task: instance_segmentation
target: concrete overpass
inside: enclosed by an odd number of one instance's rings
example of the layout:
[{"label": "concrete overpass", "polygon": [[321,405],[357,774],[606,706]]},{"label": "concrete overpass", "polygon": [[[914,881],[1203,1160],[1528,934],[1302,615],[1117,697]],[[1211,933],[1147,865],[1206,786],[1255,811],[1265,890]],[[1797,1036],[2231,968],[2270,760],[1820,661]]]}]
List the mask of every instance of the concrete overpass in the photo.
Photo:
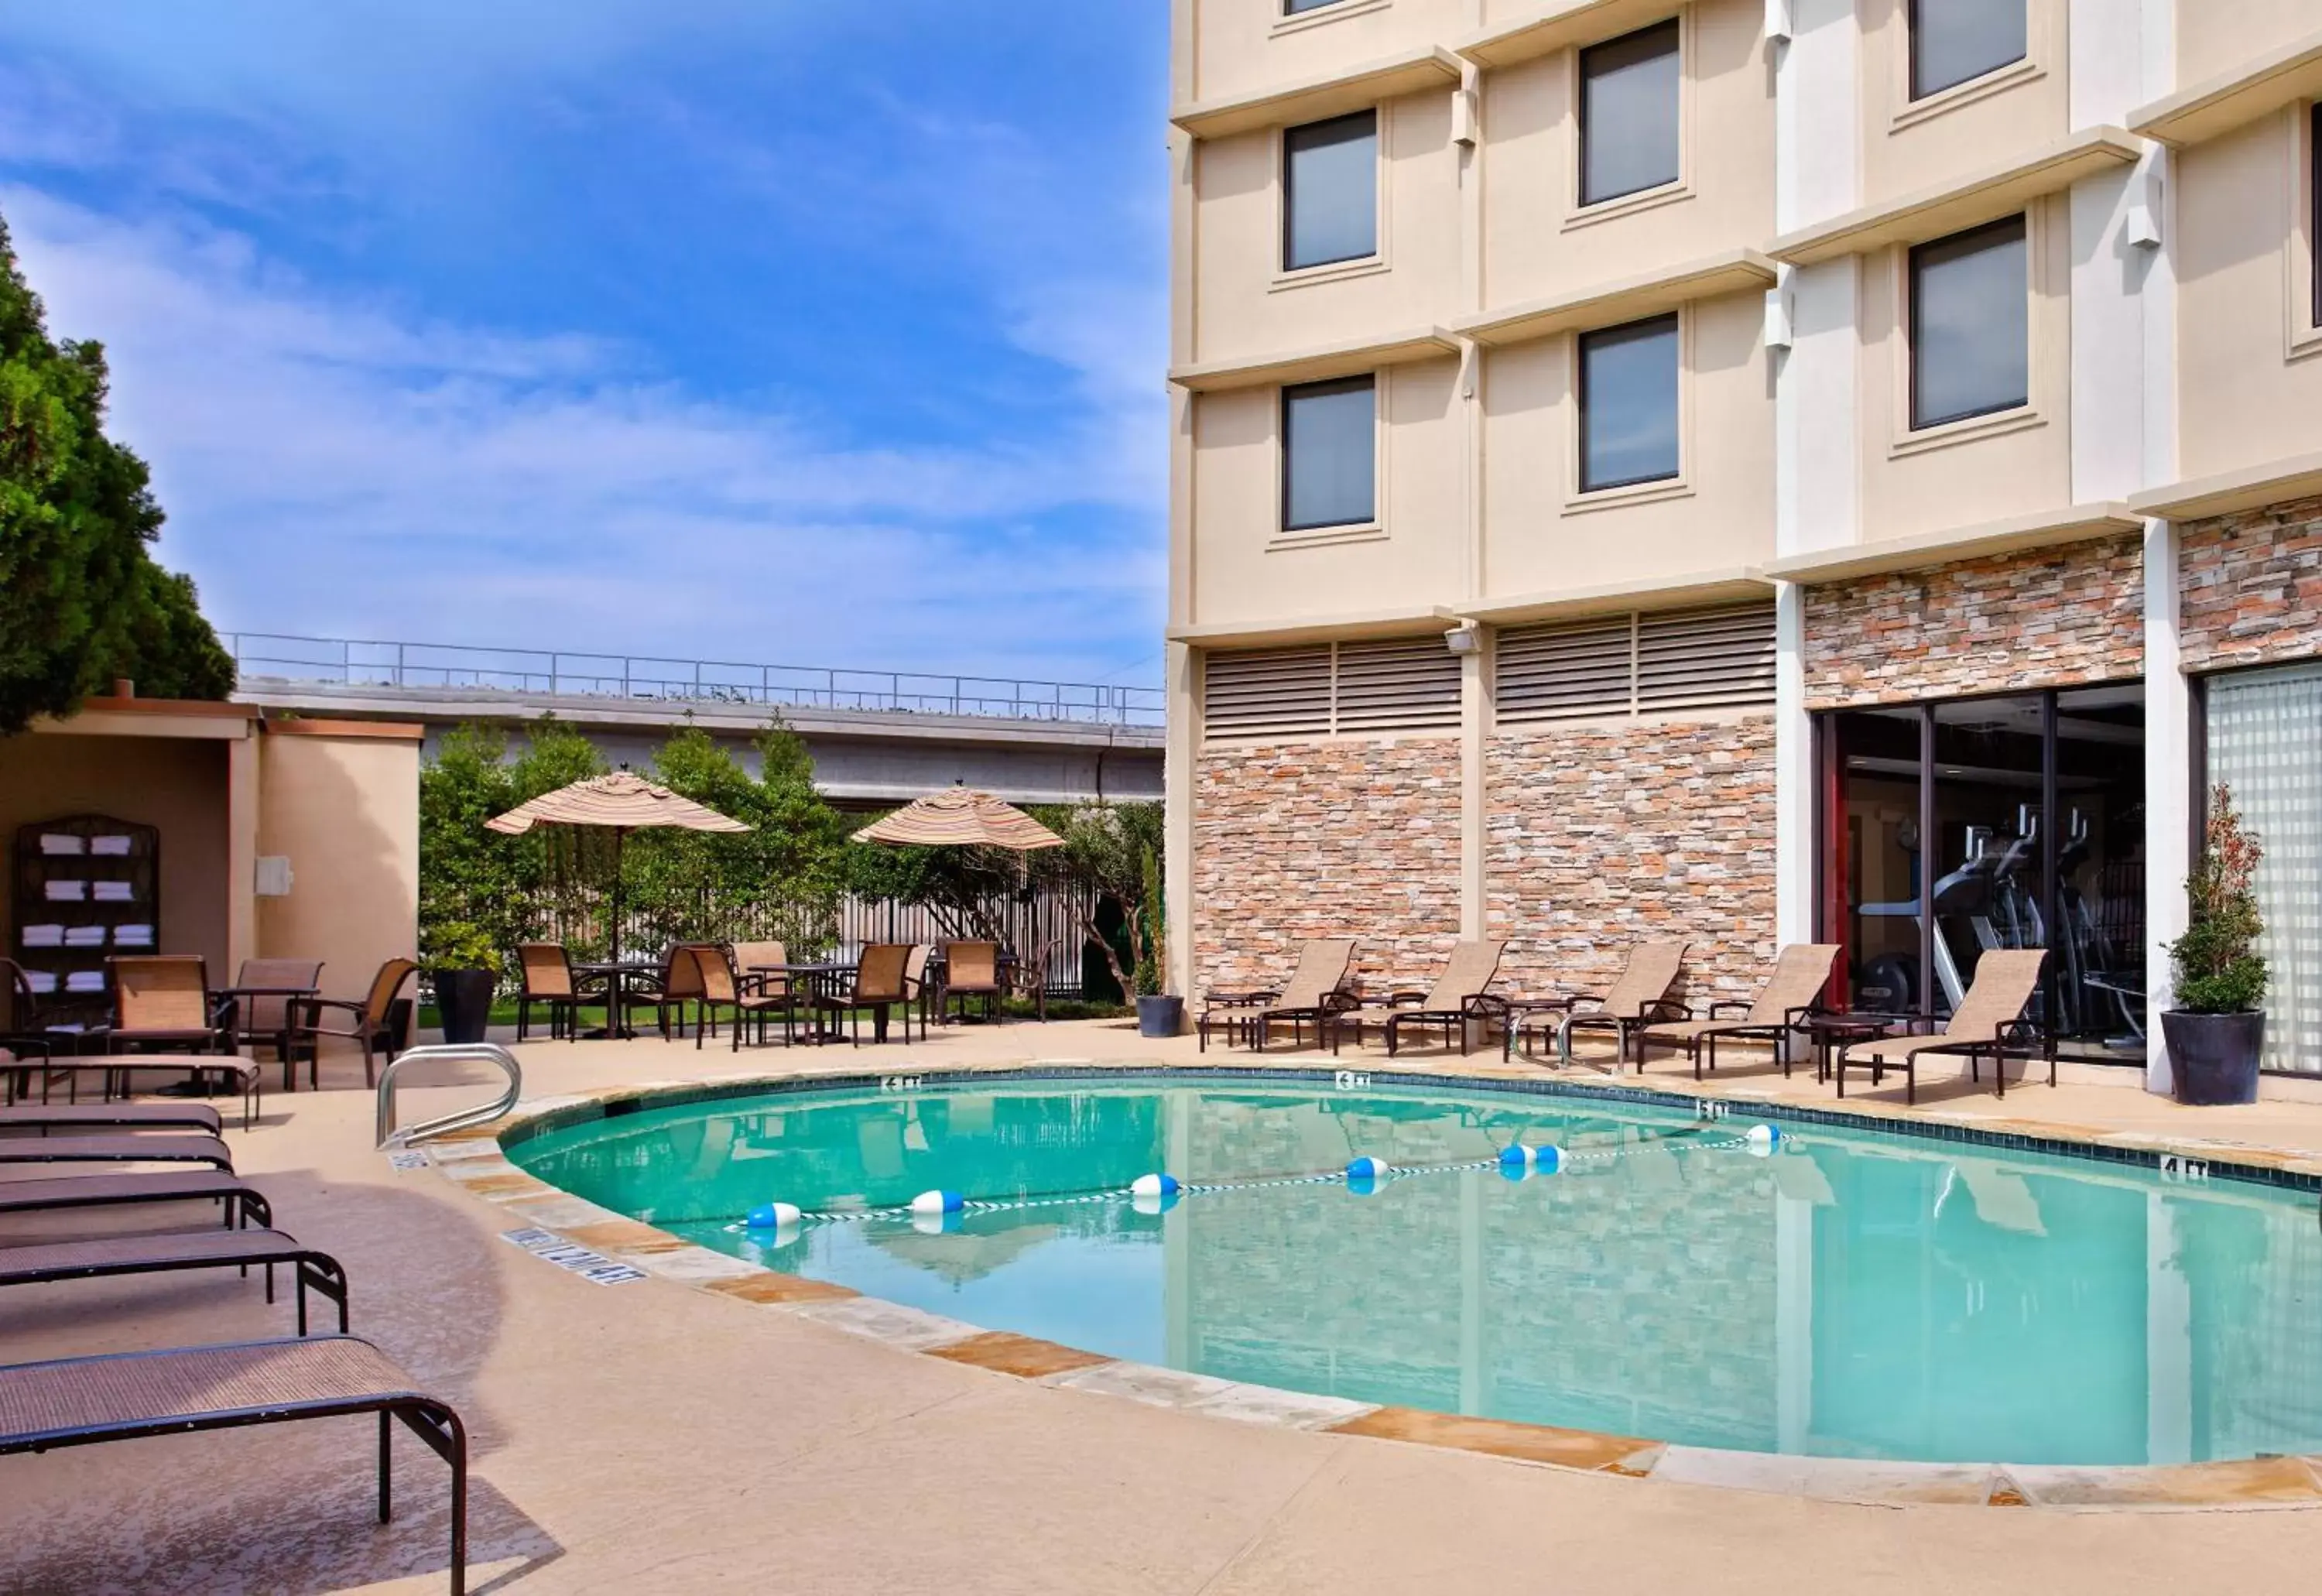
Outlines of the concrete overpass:
[{"label": "concrete overpass", "polygon": [[415,722],[425,725],[429,757],[447,731],[471,721],[500,725],[519,742],[524,725],[549,713],[585,731],[612,762],[642,769],[672,729],[690,723],[708,732],[755,773],[754,737],[776,715],[804,738],[815,760],[818,786],[839,806],[882,808],[961,781],[1019,802],[1158,801],[1163,794],[1162,697],[1156,689],[662,660],[243,634],[226,637],[238,662],[240,702],[316,716]]}]

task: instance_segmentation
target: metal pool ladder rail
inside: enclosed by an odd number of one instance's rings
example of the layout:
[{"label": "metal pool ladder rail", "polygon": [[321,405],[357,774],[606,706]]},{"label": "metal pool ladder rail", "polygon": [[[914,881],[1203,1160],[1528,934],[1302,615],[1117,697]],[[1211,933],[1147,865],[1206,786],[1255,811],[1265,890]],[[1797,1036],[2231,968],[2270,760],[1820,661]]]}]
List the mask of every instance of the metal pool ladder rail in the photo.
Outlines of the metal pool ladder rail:
[{"label": "metal pool ladder rail", "polygon": [[[428,1138],[498,1119],[512,1110],[522,1094],[521,1067],[509,1050],[494,1044],[429,1044],[407,1050],[386,1066],[377,1087],[377,1146],[408,1145]],[[398,1072],[412,1062],[488,1062],[501,1069],[507,1081],[500,1095],[489,1103],[467,1108],[397,1130],[394,1124]]]}]

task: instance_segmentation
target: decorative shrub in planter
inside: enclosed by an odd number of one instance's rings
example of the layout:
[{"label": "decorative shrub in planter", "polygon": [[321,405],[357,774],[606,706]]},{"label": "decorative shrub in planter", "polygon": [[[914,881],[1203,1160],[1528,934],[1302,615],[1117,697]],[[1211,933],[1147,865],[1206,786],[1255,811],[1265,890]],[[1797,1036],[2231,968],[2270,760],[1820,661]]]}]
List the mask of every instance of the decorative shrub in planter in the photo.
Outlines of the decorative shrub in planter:
[{"label": "decorative shrub in planter", "polygon": [[501,961],[487,933],[467,922],[447,922],[433,929],[422,951],[434,992],[444,1043],[475,1043],[484,1041]]},{"label": "decorative shrub in planter", "polygon": [[1138,955],[1135,976],[1139,1036],[1149,1038],[1175,1037],[1184,1029],[1184,997],[1162,991],[1166,955],[1166,919],[1158,860],[1156,852],[1148,846],[1141,854],[1143,935],[1138,938]]},{"label": "decorative shrub in planter", "polygon": [[2180,1103],[2198,1105],[2239,1104],[2255,1101],[2265,1017],[2261,1006],[2270,977],[2265,962],[2253,949],[2263,929],[2252,883],[2263,850],[2244,829],[2227,787],[2220,784],[2212,796],[2203,852],[2188,883],[2189,929],[2167,949],[2174,965],[2176,1006],[2161,1016],[2176,1097]]}]

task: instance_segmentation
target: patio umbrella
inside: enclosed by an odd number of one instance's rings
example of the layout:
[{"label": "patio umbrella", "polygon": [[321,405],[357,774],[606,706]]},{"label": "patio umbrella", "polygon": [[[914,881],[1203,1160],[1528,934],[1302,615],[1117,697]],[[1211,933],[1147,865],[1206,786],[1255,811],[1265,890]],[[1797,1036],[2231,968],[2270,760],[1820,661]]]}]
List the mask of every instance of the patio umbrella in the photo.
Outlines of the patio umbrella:
[{"label": "patio umbrella", "polygon": [[580,780],[533,799],[486,822],[487,828],[507,834],[521,834],[541,823],[611,828],[616,840],[609,956],[618,963],[621,910],[620,862],[623,840],[630,830],[666,827],[728,834],[746,833],[754,828],[625,771]]},{"label": "patio umbrella", "polygon": [[1022,853],[1063,846],[1065,840],[1022,811],[987,793],[957,786],[919,799],[882,819],[853,834],[853,841],[896,845],[985,845]]}]

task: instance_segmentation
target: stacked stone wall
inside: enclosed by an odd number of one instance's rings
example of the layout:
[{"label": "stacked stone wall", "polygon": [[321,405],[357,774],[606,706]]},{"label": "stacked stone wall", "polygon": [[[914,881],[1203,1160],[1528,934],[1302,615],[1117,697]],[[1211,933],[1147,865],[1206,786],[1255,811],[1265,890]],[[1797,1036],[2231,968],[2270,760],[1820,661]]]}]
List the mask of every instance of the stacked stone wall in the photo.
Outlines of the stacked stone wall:
[{"label": "stacked stone wall", "polygon": [[1726,722],[1632,722],[1510,732],[1490,741],[1487,788],[1487,925],[1491,935],[1508,940],[1503,987],[1516,993],[1602,989],[1619,976],[1630,943],[1648,938],[1687,942],[1687,978],[1678,995],[1695,1002],[1753,994],[1774,952],[1776,880],[1775,730],[1770,716],[1754,715]]},{"label": "stacked stone wall", "polygon": [[1805,673],[1807,707],[1823,709],[2059,687],[2137,677],[2144,670],[2142,540],[2134,534],[1813,587],[1807,590],[1805,625]]},{"label": "stacked stone wall", "polygon": [[1357,939],[1357,971],[1369,987],[1426,981],[1457,940],[1459,925],[1460,748],[1454,738],[1392,742],[1323,742],[1208,751],[1200,757],[1195,776],[1193,884],[1195,993],[1277,984],[1287,976],[1303,942],[1324,936]]},{"label": "stacked stone wall", "polygon": [[2322,655],[2322,498],[2308,497],[2184,526],[2180,533],[2180,641],[2185,667],[2197,670],[2293,661]]}]

